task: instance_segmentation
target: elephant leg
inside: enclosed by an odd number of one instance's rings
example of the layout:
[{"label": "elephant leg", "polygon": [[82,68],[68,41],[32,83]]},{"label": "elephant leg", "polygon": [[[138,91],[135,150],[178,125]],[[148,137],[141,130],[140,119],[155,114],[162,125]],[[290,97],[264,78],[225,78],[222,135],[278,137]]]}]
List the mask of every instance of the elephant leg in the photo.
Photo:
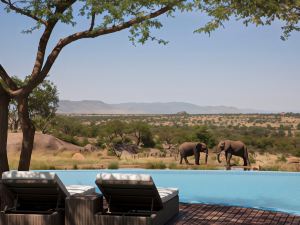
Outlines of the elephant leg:
[{"label": "elephant leg", "polygon": [[243,163],[244,169],[244,171],[248,170],[248,168],[244,168],[248,166],[247,163],[247,161],[245,157],[243,157],[244,165]]},{"label": "elephant leg", "polygon": [[182,164],[183,157],[181,155],[180,158],[180,164]]},{"label": "elephant leg", "polygon": [[[246,167],[250,167],[251,164],[250,163],[249,159],[247,157],[243,157],[244,162],[244,166]],[[250,170],[250,168],[245,168],[243,169],[246,170]]]},{"label": "elephant leg", "polygon": [[227,153],[225,154],[226,158],[226,162],[227,166],[226,165],[226,170],[230,170],[231,168],[231,164],[230,163],[232,156],[232,154],[231,153]]},{"label": "elephant leg", "polygon": [[187,159],[187,157],[184,157],[185,162],[188,166],[189,164],[189,163]]},{"label": "elephant leg", "polygon": [[196,165],[200,165],[200,154],[199,152],[199,156],[196,156],[195,154],[195,163]]}]

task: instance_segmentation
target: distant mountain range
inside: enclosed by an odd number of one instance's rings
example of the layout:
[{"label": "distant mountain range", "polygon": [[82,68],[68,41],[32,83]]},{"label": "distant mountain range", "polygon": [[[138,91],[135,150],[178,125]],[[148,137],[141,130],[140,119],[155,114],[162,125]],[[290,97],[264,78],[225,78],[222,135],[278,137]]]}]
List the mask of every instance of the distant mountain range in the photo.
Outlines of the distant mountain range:
[{"label": "distant mountain range", "polygon": [[175,114],[181,112],[185,112],[191,114],[228,114],[251,113],[266,113],[266,111],[259,110],[245,109],[240,109],[235,107],[223,106],[201,106],[189,103],[181,102],[170,102],[162,103],[158,102],[148,103],[129,103],[111,104],[105,103],[101,101],[93,101],[89,100],[77,101],[61,100],[59,103],[58,113],[65,114]]}]

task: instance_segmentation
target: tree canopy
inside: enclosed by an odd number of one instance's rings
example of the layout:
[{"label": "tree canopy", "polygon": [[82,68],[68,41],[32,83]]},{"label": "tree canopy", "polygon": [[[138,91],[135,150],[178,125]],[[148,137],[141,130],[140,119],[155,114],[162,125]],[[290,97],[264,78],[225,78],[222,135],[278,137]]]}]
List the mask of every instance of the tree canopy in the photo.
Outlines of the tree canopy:
[{"label": "tree canopy", "polygon": [[[16,83],[2,65],[0,65],[0,99],[2,103],[0,113],[0,130],[6,130],[7,126],[8,103],[10,98],[17,100],[23,137],[19,168],[21,170],[28,170],[33,146],[35,128],[30,119],[28,103],[28,96],[37,86],[43,82],[63,49],[68,45],[81,39],[94,38],[128,29],[130,34],[129,39],[134,43],[144,43],[149,40],[157,41],[162,44],[166,44],[165,40],[153,36],[152,29],[161,29],[163,25],[159,17],[164,14],[170,17],[175,15],[175,12],[196,12],[200,18],[209,18],[208,22],[201,26],[195,28],[195,32],[209,33],[223,26],[226,21],[233,19],[241,20],[245,24],[268,25],[277,20],[281,21],[283,30],[282,39],[287,39],[292,31],[299,31],[300,5],[300,0],[34,0],[30,1],[8,0],[0,0],[0,4],[9,12],[13,12],[33,19],[35,25],[24,31],[28,33],[41,29],[41,36],[38,45],[33,67],[26,84],[20,85]],[[61,23],[76,27],[78,21],[86,19],[86,28],[60,38],[52,49],[47,45],[57,24]],[[3,131],[0,135],[0,153],[4,156],[2,160],[3,167],[0,172],[8,169],[6,149],[7,133]]]},{"label": "tree canopy", "polygon": [[[52,82],[48,80],[44,80],[39,86],[35,88],[29,96],[29,111],[30,115],[34,122],[36,127],[44,133],[47,127],[50,120],[54,117],[58,107],[58,101],[59,101],[57,88]],[[17,130],[18,128],[19,122],[17,106],[17,102],[15,100],[11,100],[9,109],[11,130]],[[13,77],[14,82],[19,85],[25,85],[22,81],[16,77]]]},{"label": "tree canopy", "polygon": [[[300,0],[146,0],[76,0],[40,0],[26,1],[0,0],[7,12],[14,12],[30,18],[35,21],[35,25],[24,32],[31,32],[37,29],[44,29],[38,45],[35,63],[27,85],[20,87],[14,83],[10,76],[6,72],[2,66],[0,66],[0,76],[3,80],[5,84],[5,88],[12,97],[28,94],[40,83],[45,79],[55,61],[64,47],[80,39],[92,38],[120,31],[129,28],[130,35],[129,38],[133,43],[144,43],[148,40],[153,40],[165,44],[166,41],[151,35],[152,29],[160,29],[163,25],[159,18],[163,14],[170,16],[174,16],[174,11],[188,12],[192,11],[198,13],[200,18],[204,15],[210,19],[203,26],[195,27],[195,32],[199,32],[210,33],[216,29],[224,25],[225,22],[231,19],[241,20],[246,25],[250,24],[261,25],[268,25],[277,20],[282,21],[282,28],[283,30],[282,39],[287,39],[292,31],[299,31],[300,5]],[[74,33],[60,39],[46,57],[46,51],[50,37],[56,25],[59,23],[70,25],[75,27],[80,18],[87,20],[86,29]]]}]

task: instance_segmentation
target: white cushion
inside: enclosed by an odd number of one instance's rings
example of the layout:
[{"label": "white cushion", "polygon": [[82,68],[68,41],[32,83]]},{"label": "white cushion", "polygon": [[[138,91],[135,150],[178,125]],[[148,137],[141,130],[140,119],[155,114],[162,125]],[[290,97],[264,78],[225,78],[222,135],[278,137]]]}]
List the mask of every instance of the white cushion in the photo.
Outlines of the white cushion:
[{"label": "white cushion", "polygon": [[[130,174],[110,173],[102,173],[97,175],[97,180],[108,181],[134,181],[138,182],[142,181],[147,182],[153,182],[152,178],[150,175],[142,174]],[[163,203],[167,202],[168,201],[174,197],[178,195],[179,192],[177,188],[157,188],[158,192]]]},{"label": "white cushion", "polygon": [[46,180],[52,180],[56,179],[56,175],[55,173],[47,172],[42,172],[24,171],[7,171],[2,174],[2,179],[16,179],[20,180],[32,179],[36,179],[41,180],[39,179]]},{"label": "white cushion", "polygon": [[67,190],[65,186],[56,174],[51,172],[42,172],[24,171],[7,171],[2,174],[2,179],[5,180],[38,180],[36,181],[50,180],[55,181],[59,187],[64,193],[67,197],[71,195],[70,194]]},{"label": "white cushion", "polygon": [[174,197],[178,195],[179,191],[177,188],[157,188],[158,192],[163,203],[165,203]]},{"label": "white cushion", "polygon": [[69,185],[67,186],[66,187],[67,191],[71,194],[69,195],[80,194],[85,194],[83,195],[94,194],[95,192],[95,187],[91,186],[79,185]]},{"label": "white cushion", "polygon": [[142,174],[130,174],[112,173],[102,173],[97,175],[97,180],[108,181],[136,181],[151,182],[152,180],[151,176],[150,175]]}]

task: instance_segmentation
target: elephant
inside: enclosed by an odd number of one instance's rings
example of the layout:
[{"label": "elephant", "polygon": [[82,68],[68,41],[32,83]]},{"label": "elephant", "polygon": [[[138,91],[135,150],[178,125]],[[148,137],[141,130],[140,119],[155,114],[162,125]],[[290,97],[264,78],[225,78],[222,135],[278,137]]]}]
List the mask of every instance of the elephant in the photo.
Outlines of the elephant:
[{"label": "elephant", "polygon": [[[225,154],[227,167],[227,169],[230,169],[230,162],[232,155],[241,157],[242,159],[243,157],[244,165],[245,166],[250,166],[250,162],[246,145],[242,142],[241,141],[223,140],[224,141],[220,141],[217,147],[217,158],[219,163],[221,163],[220,156],[220,155],[224,150]],[[246,168],[243,169],[246,170]]]},{"label": "elephant", "polygon": [[205,152],[206,154],[205,162],[207,165],[208,153],[208,149],[205,143],[189,142],[184,142],[179,146],[180,160],[180,164],[182,164],[182,160],[184,159],[186,164],[190,164],[189,163],[186,157],[194,155],[195,157],[195,164],[198,165],[199,165],[200,157],[200,152]]}]

